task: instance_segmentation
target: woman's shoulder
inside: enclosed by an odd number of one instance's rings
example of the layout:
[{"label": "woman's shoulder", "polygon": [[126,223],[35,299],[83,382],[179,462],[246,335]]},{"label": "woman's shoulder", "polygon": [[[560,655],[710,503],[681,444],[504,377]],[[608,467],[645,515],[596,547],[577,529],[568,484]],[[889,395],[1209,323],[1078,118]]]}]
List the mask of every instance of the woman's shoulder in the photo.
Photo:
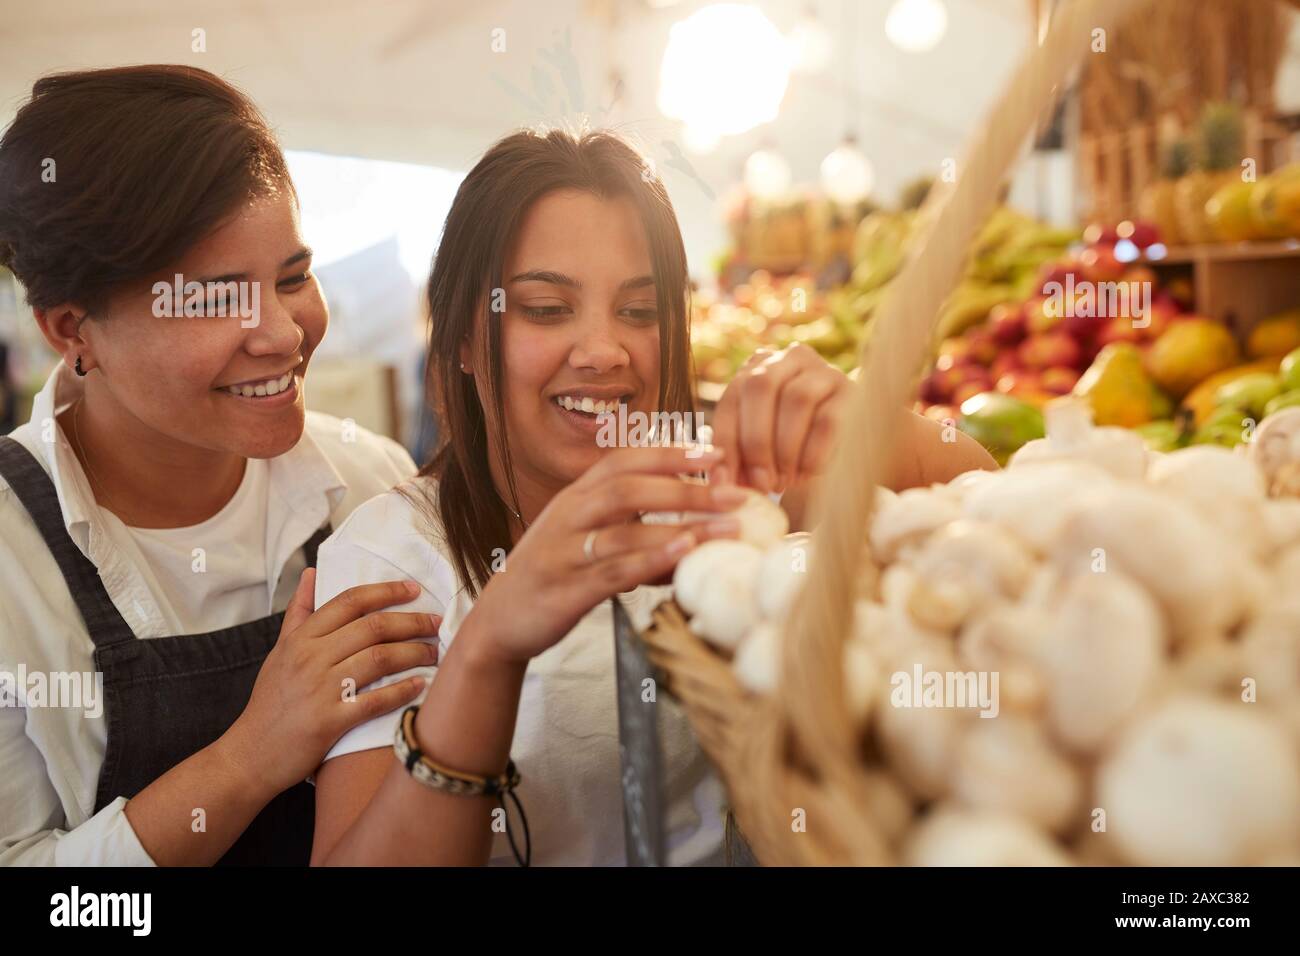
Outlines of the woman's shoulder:
[{"label": "woman's shoulder", "polygon": [[387,490],[417,473],[416,465],[404,447],[392,438],[373,432],[349,420],[343,420],[321,412],[309,410],[306,414],[305,432],[329,461],[340,473],[351,488],[361,488],[365,497]]},{"label": "woman's shoulder", "polygon": [[437,482],[431,477],[414,477],[389,490],[373,497],[356,507],[321,546],[319,556],[322,565],[331,563],[348,564],[363,559],[377,559],[421,580],[431,575],[441,579],[452,567],[437,511]]}]

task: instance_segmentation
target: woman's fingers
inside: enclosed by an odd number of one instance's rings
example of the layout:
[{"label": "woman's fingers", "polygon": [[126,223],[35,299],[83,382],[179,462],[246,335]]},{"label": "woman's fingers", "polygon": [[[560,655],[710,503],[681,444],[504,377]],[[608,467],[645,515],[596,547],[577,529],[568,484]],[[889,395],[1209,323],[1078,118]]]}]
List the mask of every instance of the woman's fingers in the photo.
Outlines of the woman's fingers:
[{"label": "woman's fingers", "polygon": [[652,475],[622,474],[607,479],[582,495],[573,514],[577,527],[582,529],[599,528],[619,523],[644,512],[666,511],[673,512],[724,512],[735,508],[746,499],[745,491],[730,485],[722,486],[704,485],[671,477]]},{"label": "woman's fingers", "polygon": [[619,475],[631,474],[675,476],[709,470],[723,458],[723,451],[716,446],[695,444],[686,446],[645,446],[620,448],[604,456],[574,484],[585,488],[598,487],[603,482]]},{"label": "woman's fingers", "polygon": [[821,459],[814,460],[810,452],[819,453],[823,450],[820,445],[812,445],[812,441],[819,428],[825,428],[846,380],[828,367],[824,370],[808,371],[795,376],[782,388],[776,422],[775,455],[780,487],[784,488],[798,480],[802,475],[813,473],[820,468]]},{"label": "woman's fingers", "polygon": [[800,480],[815,476],[821,472],[830,458],[844,413],[843,396],[845,392],[842,388],[836,395],[822,403],[806,435],[798,465]]},{"label": "woman's fingers", "polygon": [[443,620],[439,616],[420,612],[404,612],[387,611],[371,613],[346,625],[329,638],[334,662],[340,662],[352,657],[369,647],[389,643],[436,636]]},{"label": "woman's fingers", "polygon": [[401,582],[396,581],[356,586],[343,591],[312,614],[298,629],[307,637],[319,637],[333,632],[369,613],[394,605],[406,603],[418,596],[420,590],[418,585],[411,581]]},{"label": "woman's fingers", "polygon": [[591,567],[591,580],[596,583],[601,594],[609,594],[628,591],[638,586],[660,579],[674,568],[680,559],[698,543],[696,537],[689,531],[680,531],[667,542],[656,546],[622,553],[594,562]]},{"label": "woman's fingers", "polygon": [[417,676],[361,693],[340,710],[344,715],[344,721],[341,732],[413,702],[428,685],[428,679],[420,676]]},{"label": "woman's fingers", "polygon": [[817,354],[805,346],[795,345],[780,352],[755,355],[727,389],[715,413],[713,424],[713,443],[725,450],[730,476],[763,492],[778,491],[783,471],[777,448],[777,425],[783,412],[784,389],[798,377],[827,367]]},{"label": "woman's fingers", "polygon": [[403,642],[375,644],[362,650],[343,661],[333,669],[340,688],[344,680],[351,679],[353,692],[381,678],[415,668],[437,666],[437,643],[412,640]]},{"label": "woman's fingers", "polygon": [[302,573],[296,589],[287,606],[281,627],[280,634],[291,634],[304,624],[314,611],[314,596],[316,569],[307,567]]},{"label": "woman's fingers", "polygon": [[[736,537],[740,531],[739,521],[722,513],[716,519],[694,521],[675,524],[643,524],[639,522],[611,526],[598,529],[593,544],[594,561],[601,561],[626,553],[665,547],[685,532],[691,533],[697,541]],[[581,552],[581,544],[576,551]]]}]

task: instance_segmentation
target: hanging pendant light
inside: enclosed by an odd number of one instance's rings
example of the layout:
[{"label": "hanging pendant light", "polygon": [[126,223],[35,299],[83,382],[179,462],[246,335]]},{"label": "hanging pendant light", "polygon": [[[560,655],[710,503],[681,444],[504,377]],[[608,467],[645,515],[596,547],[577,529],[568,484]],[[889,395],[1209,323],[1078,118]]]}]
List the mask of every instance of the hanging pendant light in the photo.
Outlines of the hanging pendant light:
[{"label": "hanging pendant light", "polygon": [[829,31],[818,16],[816,8],[809,4],[789,34],[789,42],[792,53],[792,67],[795,72],[810,74],[823,72],[830,62],[832,50],[832,39]]},{"label": "hanging pendant light", "polygon": [[792,181],[792,174],[789,164],[782,155],[769,145],[765,145],[750,155],[745,162],[743,178],[747,192],[754,198],[767,201],[779,199],[788,194]]},{"label": "hanging pendant light", "polygon": [[820,169],[822,188],[829,198],[842,205],[854,205],[869,195],[874,184],[874,170],[868,158],[857,145],[855,137],[850,134],[823,159]]},{"label": "hanging pendant light", "polygon": [[894,45],[907,52],[914,53],[926,52],[936,47],[945,34],[947,25],[947,11],[941,0],[896,0],[886,16],[885,27],[886,35]]}]

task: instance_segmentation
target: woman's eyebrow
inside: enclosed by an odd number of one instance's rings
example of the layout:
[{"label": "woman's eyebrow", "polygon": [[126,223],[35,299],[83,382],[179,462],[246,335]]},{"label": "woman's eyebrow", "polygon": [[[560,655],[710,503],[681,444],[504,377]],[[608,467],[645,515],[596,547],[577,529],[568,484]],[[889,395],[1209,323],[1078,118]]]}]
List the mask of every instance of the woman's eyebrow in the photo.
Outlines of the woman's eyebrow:
[{"label": "woman's eyebrow", "polygon": [[510,278],[511,283],[532,281],[564,286],[581,290],[582,286],[578,280],[562,273],[549,270],[530,270]]},{"label": "woman's eyebrow", "polygon": [[[195,280],[201,284],[218,283],[236,282],[246,280],[248,273],[240,273],[228,274]],[[310,248],[304,246],[281,263],[280,269],[285,269],[297,263],[313,257],[314,253]]]},{"label": "woman's eyebrow", "polygon": [[651,275],[643,275],[624,280],[619,287],[619,291],[624,291],[641,288],[654,285],[654,277]]}]

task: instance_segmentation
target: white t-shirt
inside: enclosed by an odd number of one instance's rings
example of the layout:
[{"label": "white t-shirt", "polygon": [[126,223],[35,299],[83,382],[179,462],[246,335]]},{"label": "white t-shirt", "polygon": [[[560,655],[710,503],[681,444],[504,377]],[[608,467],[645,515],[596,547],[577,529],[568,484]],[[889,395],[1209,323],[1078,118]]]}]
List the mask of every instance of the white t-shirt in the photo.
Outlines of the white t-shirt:
[{"label": "white t-shirt", "polygon": [[[579,622],[565,638],[530,662],[523,684],[511,754],[523,778],[518,793],[527,815],[532,839],[532,862],[537,865],[622,865],[626,863],[618,738],[612,609],[604,601]],[[405,578],[414,580],[423,588],[419,597],[401,608],[444,615],[438,641],[444,654],[473,605],[467,591],[461,587],[441,534],[431,534],[424,516],[396,490],[375,498],[356,509],[319,551],[316,595],[317,607],[354,585]],[[660,695],[660,730],[665,780],[669,862],[673,865],[721,865],[724,796],[721,784],[695,740],[679,705]],[[400,709],[350,730],[338,742],[325,759],[368,749],[391,747]],[[669,594],[666,588],[642,587],[619,597],[635,622],[644,623],[653,607]],[[506,834],[495,834],[490,864],[515,865]],[[381,686],[415,674],[434,678],[436,666],[395,674],[371,686]]]},{"label": "white t-shirt", "polygon": [[137,550],[141,559],[138,565],[172,633],[194,634],[217,630],[265,617],[272,602],[275,583],[268,565],[266,543],[269,467],[265,460],[248,459],[240,485],[232,499],[216,514],[199,524],[181,528],[147,529],[126,526],[110,512],[104,511],[105,526],[116,546],[125,551]]},{"label": "white t-shirt", "polygon": [[[302,544],[328,520],[337,527],[358,504],[412,476],[416,467],[397,443],[327,415],[308,411],[302,438],[292,449],[272,460],[249,462],[244,484],[224,512],[194,528],[180,530],[147,561],[144,552],[154,550],[153,531],[138,538],[98,504],[56,416],[82,394],[84,382],[60,362],[33,403],[31,420],[11,434],[32,453],[54,482],[68,535],[97,570],[111,601],[139,640],[214,630],[221,624],[256,619],[285,608],[305,566]],[[108,743],[101,697],[92,711],[83,706],[29,705],[24,687],[18,686],[18,701],[0,706],[0,865],[152,865],[123,811],[124,795],[95,811],[97,786]],[[61,572],[31,518],[6,481],[0,478],[0,672],[81,675],[93,687],[94,646]],[[249,569],[231,563],[263,547],[258,589],[247,585]],[[205,547],[206,573],[180,586],[194,560],[193,547]],[[253,520],[248,509],[261,509],[266,517],[257,534],[246,534]],[[214,520],[234,552],[202,542],[218,540]],[[196,619],[197,606],[210,606],[212,618]]]}]

